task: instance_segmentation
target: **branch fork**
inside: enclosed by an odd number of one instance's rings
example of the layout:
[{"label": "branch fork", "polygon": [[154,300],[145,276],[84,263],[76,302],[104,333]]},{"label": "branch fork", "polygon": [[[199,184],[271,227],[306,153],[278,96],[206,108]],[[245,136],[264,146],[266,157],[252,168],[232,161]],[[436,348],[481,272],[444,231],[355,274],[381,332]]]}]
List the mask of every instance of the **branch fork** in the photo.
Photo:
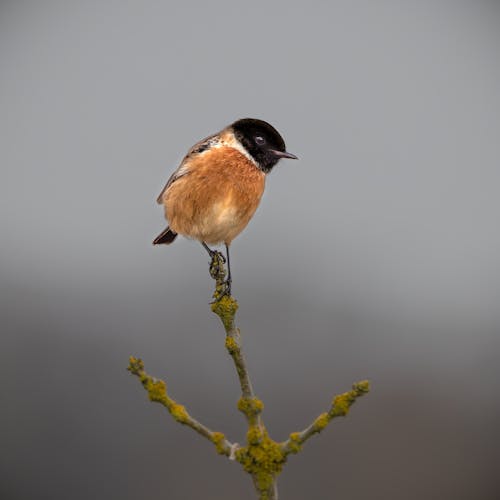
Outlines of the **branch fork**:
[{"label": "branch fork", "polygon": [[161,403],[176,421],[191,428],[211,442],[218,453],[238,462],[251,475],[256,492],[260,500],[278,500],[277,479],[289,455],[298,453],[306,441],[326,428],[329,423],[335,418],[347,415],[348,411],[358,398],[370,391],[370,384],[366,380],[354,384],[351,390],[334,397],[328,411],[321,414],[307,427],[301,431],[291,433],[285,442],[276,442],[270,437],[261,417],[264,405],[255,395],[241,347],[241,337],[239,329],[235,325],[235,315],[239,304],[227,291],[223,255],[215,251],[210,264],[210,275],[215,281],[214,301],[210,304],[212,311],[219,316],[226,333],[225,346],[234,363],[240,384],[241,394],[237,406],[246,418],[248,426],[245,446],[230,442],[223,433],[209,429],[189,414],[185,407],[174,400],[168,395],[166,383],[149,375],[145,370],[142,360],[134,357],[130,357],[128,369],[131,373],[139,378],[151,401]]}]

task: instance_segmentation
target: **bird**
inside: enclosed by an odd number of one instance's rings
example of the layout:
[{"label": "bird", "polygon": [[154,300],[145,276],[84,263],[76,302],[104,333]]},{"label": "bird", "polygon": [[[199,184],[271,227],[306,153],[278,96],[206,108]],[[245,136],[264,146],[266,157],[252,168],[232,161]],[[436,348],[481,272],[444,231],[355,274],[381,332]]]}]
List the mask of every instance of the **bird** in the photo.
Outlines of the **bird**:
[{"label": "bird", "polygon": [[158,196],[157,203],[163,205],[165,217],[169,225],[152,241],[154,245],[171,244],[179,234],[188,238],[199,241],[212,259],[219,253],[208,246],[225,244],[227,267],[226,291],[230,296],[232,280],[229,255],[229,248],[232,242],[245,228],[256,211],[264,191],[266,178],[280,159],[299,159],[295,155],[286,151],[285,143],[279,132],[271,125],[265,121],[253,118],[243,118],[235,121],[218,132],[203,139],[191,147]]}]

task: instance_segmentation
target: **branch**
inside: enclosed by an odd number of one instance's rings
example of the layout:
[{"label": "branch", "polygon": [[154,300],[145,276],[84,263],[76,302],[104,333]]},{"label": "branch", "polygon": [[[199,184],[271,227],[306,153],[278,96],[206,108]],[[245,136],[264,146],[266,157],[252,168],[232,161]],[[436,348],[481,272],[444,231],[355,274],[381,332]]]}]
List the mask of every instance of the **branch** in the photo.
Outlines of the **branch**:
[{"label": "branch", "polygon": [[150,400],[162,404],[169,412],[176,421],[191,428],[214,444],[218,453],[233,458],[234,445],[228,441],[222,433],[212,431],[199,422],[191,416],[189,414],[184,406],[179,404],[174,400],[168,396],[165,382],[154,378],[146,373],[144,369],[144,364],[142,360],[131,356],[128,369],[131,373],[139,378],[143,386],[147,392]]},{"label": "branch", "polygon": [[241,347],[241,337],[239,329],[235,326],[235,317],[238,307],[238,303],[228,292],[228,287],[225,279],[224,258],[219,252],[214,252],[210,266],[210,275],[216,281],[215,291],[213,295],[214,301],[211,305],[212,311],[219,316],[226,333],[225,346],[233,361],[238,375],[242,395],[238,402],[237,407],[245,416],[248,422],[247,439],[247,445],[236,449],[235,458],[252,477],[256,492],[260,500],[278,500],[277,478],[286,460],[286,456],[282,451],[279,444],[270,438],[261,417],[261,413],[264,407],[262,401],[255,396],[246,364]]},{"label": "branch", "polygon": [[210,267],[210,274],[216,283],[211,310],[220,317],[226,333],[225,346],[233,361],[238,375],[241,391],[241,397],[238,402],[238,409],[245,415],[248,425],[245,447],[228,441],[222,433],[212,431],[190,416],[185,408],[168,396],[165,382],[154,378],[145,372],[142,360],[131,357],[128,371],[137,376],[148,393],[150,400],[161,403],[179,423],[190,427],[215,445],[217,452],[239,462],[247,473],[251,475],[259,500],[278,500],[277,478],[286,462],[289,454],[299,452],[306,441],[313,435],[322,431],[334,418],[346,415],[351,407],[357,399],[368,392],[370,388],[368,380],[354,384],[352,390],[334,398],[329,411],[318,416],[310,426],[300,432],[291,433],[288,440],[280,443],[273,440],[269,435],[261,416],[264,406],[261,400],[255,396],[241,346],[241,334],[235,323],[235,315],[238,309],[238,303],[230,294],[230,286],[225,280],[226,272],[224,268],[225,260],[220,252],[213,252]]},{"label": "branch", "polygon": [[226,293],[226,288],[224,262],[222,255],[218,252],[214,252],[210,266],[210,274],[216,282],[214,296],[214,301],[211,305],[212,311],[219,316],[223,324],[226,334],[225,346],[232,358],[237,372],[241,388],[242,396],[238,402],[238,408],[246,417],[249,425],[256,425],[262,429],[264,428],[260,414],[263,409],[263,403],[255,396],[249,374],[243,354],[241,350],[241,337],[239,329],[235,325],[235,317],[238,307],[237,301],[231,296]]},{"label": "branch", "polygon": [[289,439],[281,444],[281,448],[286,456],[292,453],[298,453],[305,442],[315,434],[320,433],[335,417],[346,416],[350,408],[358,398],[369,392],[370,388],[369,381],[364,380],[354,384],[351,391],[342,394],[334,397],[329,411],[321,414],[307,428],[300,432],[291,433]]}]

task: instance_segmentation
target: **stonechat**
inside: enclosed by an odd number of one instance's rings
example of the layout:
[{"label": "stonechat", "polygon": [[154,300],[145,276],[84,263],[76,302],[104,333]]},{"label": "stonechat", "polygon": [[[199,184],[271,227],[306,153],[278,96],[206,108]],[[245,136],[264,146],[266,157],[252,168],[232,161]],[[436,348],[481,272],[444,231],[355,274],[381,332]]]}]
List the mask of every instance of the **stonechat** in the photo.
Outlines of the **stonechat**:
[{"label": "stonechat", "polygon": [[215,253],[208,245],[224,244],[226,248],[226,261],[228,266],[227,285],[228,294],[231,290],[231,274],[229,256],[229,246],[234,239],[247,225],[257,209],[264,190],[266,176],[281,158],[297,159],[296,156],[286,151],[284,140],[276,129],[268,123],[259,119],[244,118],[236,121],[219,132],[200,141],[190,149],[175,172],[170,177],[157,199],[158,204],[163,204],[166,218],[170,225],[154,239],[153,244],[171,244],[179,234],[200,241],[212,259]]}]

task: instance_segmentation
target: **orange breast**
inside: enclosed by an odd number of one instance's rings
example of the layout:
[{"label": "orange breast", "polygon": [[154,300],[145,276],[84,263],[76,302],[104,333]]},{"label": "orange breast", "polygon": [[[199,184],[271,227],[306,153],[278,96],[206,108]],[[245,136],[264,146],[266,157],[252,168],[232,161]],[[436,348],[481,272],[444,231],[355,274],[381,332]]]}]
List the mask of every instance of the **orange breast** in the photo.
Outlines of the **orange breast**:
[{"label": "orange breast", "polygon": [[240,152],[230,147],[219,147],[186,161],[187,174],[175,181],[165,192],[163,198],[166,216],[170,226],[177,233],[211,244],[223,242],[229,244],[246,226],[257,208],[264,190],[265,182],[265,174]]}]

